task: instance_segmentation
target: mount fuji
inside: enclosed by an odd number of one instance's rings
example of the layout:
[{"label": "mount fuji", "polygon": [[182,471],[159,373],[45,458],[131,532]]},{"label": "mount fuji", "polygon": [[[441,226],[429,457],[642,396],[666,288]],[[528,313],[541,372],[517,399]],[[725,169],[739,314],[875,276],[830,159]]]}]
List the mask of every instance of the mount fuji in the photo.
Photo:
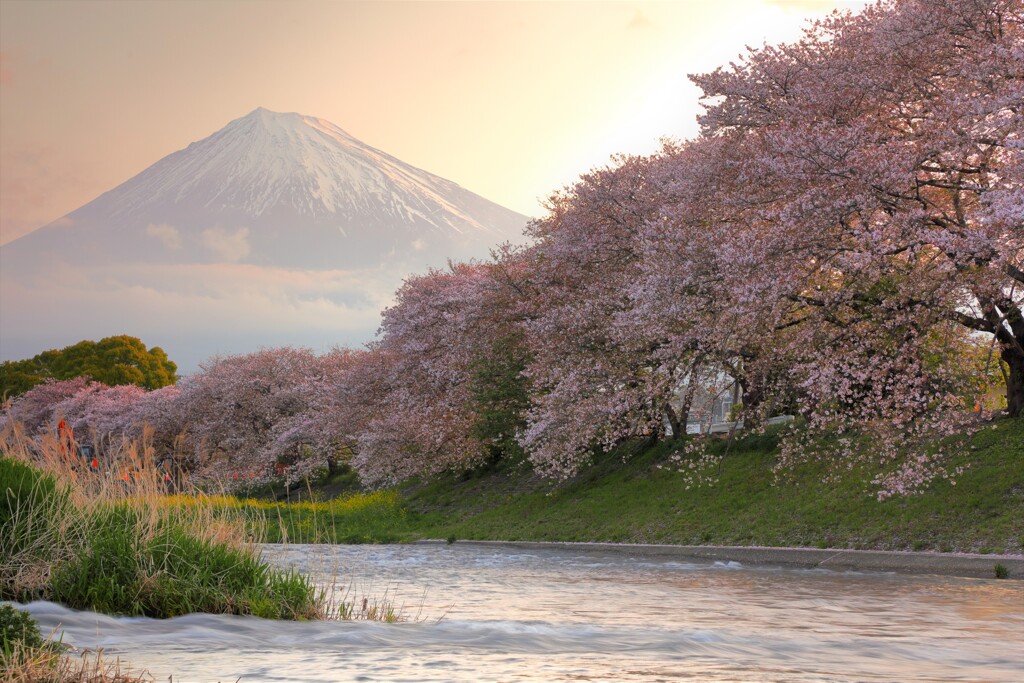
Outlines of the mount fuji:
[{"label": "mount fuji", "polygon": [[0,360],[30,357],[46,349],[116,334],[139,336],[148,345],[161,345],[186,373],[208,356],[287,344],[323,349],[339,344],[359,344],[372,338],[381,314],[405,276],[454,261],[485,257],[501,242],[521,242],[528,218],[365,144],[328,121],[295,113],[276,113],[260,108],[161,160],[125,182],[64,217],[0,247]]},{"label": "mount fuji", "polygon": [[446,260],[487,256],[488,250],[502,241],[518,239],[528,218],[480,197],[449,181],[405,163],[362,142],[326,120],[293,113],[278,113],[259,108],[206,138],[164,158],[122,184],[62,218],[2,247],[4,261],[34,260],[38,255],[98,263],[199,263],[232,262],[298,268],[337,268],[400,260],[413,268],[444,265]]}]

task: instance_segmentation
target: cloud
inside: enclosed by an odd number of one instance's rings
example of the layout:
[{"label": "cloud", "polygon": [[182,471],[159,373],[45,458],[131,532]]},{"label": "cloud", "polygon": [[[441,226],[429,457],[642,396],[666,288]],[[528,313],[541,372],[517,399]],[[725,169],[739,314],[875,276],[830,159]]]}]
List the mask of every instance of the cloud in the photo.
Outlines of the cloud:
[{"label": "cloud", "polygon": [[216,227],[202,231],[202,243],[226,261],[232,263],[240,261],[249,255],[250,251],[249,238],[249,231],[248,227],[241,227],[232,234],[220,227]]},{"label": "cloud", "polygon": [[243,353],[263,346],[304,345],[320,351],[339,344],[358,345],[370,340],[380,323],[380,311],[392,304],[395,291],[407,273],[405,269],[299,270],[239,263],[182,264],[149,264],[98,267],[90,264],[65,264],[25,278],[0,270],[0,347],[3,359],[28,358],[47,348],[58,348],[86,338],[95,339],[122,333],[140,337],[148,344],[162,346],[187,374],[213,354]]},{"label": "cloud", "polygon": [[163,244],[168,250],[176,250],[181,248],[182,244],[181,236],[178,230],[173,226],[166,224],[149,224],[146,229],[146,234],[155,238]]}]

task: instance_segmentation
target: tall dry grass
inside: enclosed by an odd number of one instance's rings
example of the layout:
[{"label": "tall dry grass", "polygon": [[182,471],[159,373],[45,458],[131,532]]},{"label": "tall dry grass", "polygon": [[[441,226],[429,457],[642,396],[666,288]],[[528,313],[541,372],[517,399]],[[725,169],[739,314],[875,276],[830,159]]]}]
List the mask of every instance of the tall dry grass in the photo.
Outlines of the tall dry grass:
[{"label": "tall dry grass", "polygon": [[105,657],[102,651],[88,651],[72,653],[57,647],[31,648],[18,646],[0,669],[0,683],[151,683],[155,680],[145,671],[136,671],[116,658],[112,661]]},{"label": "tall dry grass", "polygon": [[[338,590],[338,573],[320,569],[321,585],[297,571],[274,569],[261,559],[259,544],[266,536],[271,509],[254,517],[252,506],[226,504],[224,495],[210,495],[190,485],[185,473],[168,470],[156,462],[154,450],[146,438],[108,443],[92,458],[81,458],[75,446],[53,434],[30,439],[20,424],[9,422],[0,429],[0,552],[0,600],[52,599],[75,608],[160,617],[195,612],[222,612],[285,619],[352,619],[396,622],[406,618],[390,599],[355,598],[350,590]],[[122,671],[119,662],[104,661],[102,652],[73,653],[46,645],[41,648],[20,647],[3,663],[3,682],[44,681],[59,683],[130,683],[152,680],[148,675]]]},{"label": "tall dry grass", "polygon": [[[167,490],[187,488],[187,480],[180,472],[169,472],[155,463],[153,448],[144,441],[123,440],[94,455],[96,460],[81,458],[74,444],[51,434],[30,440],[18,423],[8,423],[0,432],[0,450],[7,461],[0,472],[13,481],[0,483],[1,511],[9,518],[0,527],[6,552],[0,557],[0,599],[57,599],[74,607],[164,617],[192,611],[225,612],[279,618],[317,619],[331,617],[324,593],[299,573],[272,569],[259,557],[260,526],[232,509],[216,508],[199,490],[189,490],[192,505],[167,505]],[[29,474],[11,462],[29,466],[38,476]],[[115,594],[135,587],[136,595]]]},{"label": "tall dry grass", "polygon": [[[354,536],[364,539],[366,520],[396,515],[397,503],[385,494],[368,494],[349,500],[299,504],[295,511],[288,505],[241,501],[222,492],[211,494],[190,484],[187,473],[169,470],[156,460],[154,449],[146,437],[105,443],[92,462],[55,434],[30,439],[18,423],[7,423],[0,431],[0,455],[44,472],[55,484],[33,504],[18,506],[12,526],[19,538],[4,545],[18,550],[0,556],[0,599],[54,599],[74,607],[161,617],[195,611],[253,614],[270,618],[404,620],[403,611],[387,598],[358,597],[339,577],[336,569],[314,553],[307,566],[310,578],[295,571],[271,569],[261,558],[260,546],[268,537],[288,543],[288,539],[314,544]],[[104,586],[96,566],[103,561],[106,574],[119,564],[94,555],[107,548],[112,556],[156,548],[160,549],[160,559],[127,570],[143,574],[135,579],[139,595],[119,598],[105,595],[105,591],[118,591],[119,585]],[[218,595],[225,577],[244,565],[243,579],[266,590],[236,589],[234,594]],[[130,532],[114,536],[128,539],[128,544],[106,543],[97,549],[97,536],[110,535],[110,526],[130,524]],[[338,515],[356,520],[357,525],[343,531],[335,526]],[[171,584],[172,570],[189,575]],[[0,481],[0,494],[8,487]]]}]

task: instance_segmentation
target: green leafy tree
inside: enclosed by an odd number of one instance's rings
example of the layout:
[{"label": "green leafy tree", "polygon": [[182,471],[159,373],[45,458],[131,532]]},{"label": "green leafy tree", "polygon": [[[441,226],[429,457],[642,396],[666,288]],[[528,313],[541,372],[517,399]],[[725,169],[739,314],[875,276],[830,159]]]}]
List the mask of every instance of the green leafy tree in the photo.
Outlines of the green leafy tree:
[{"label": "green leafy tree", "polygon": [[31,361],[6,361],[0,364],[0,396],[12,397],[25,393],[34,386],[44,381],[50,376],[31,366]]},{"label": "green leafy tree", "polygon": [[529,390],[528,381],[524,375],[530,356],[521,334],[514,333],[495,339],[491,355],[476,361],[471,378],[473,405],[477,417],[472,429],[473,435],[485,445],[493,462],[502,459],[522,459],[524,455],[517,436],[526,428],[526,413],[529,406]]},{"label": "green leafy tree", "polygon": [[174,384],[177,367],[160,347],[147,348],[138,338],[125,335],[102,338],[99,342],[85,340],[59,350],[48,350],[30,359],[0,363],[0,394],[9,397],[17,396],[48,379],[64,380],[84,375],[107,385],[135,384],[151,390]]}]

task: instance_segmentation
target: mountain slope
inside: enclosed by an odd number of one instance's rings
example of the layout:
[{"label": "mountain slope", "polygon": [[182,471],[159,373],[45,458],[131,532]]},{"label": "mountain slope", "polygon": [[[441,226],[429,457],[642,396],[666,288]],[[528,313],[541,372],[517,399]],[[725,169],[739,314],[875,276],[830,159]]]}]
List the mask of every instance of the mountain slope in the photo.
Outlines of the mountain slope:
[{"label": "mountain slope", "polygon": [[403,277],[430,267],[444,267],[449,259],[484,258],[501,241],[520,241],[527,219],[447,180],[414,167],[365,144],[329,122],[306,116],[257,109],[208,137],[166,157],[129,180],[59,220],[0,248],[0,360],[29,358],[46,349],[124,333],[163,347],[186,374],[212,354],[248,352],[263,346],[304,345],[321,351],[337,344],[356,345],[370,340]]},{"label": "mountain slope", "polygon": [[483,257],[498,242],[518,239],[527,218],[472,193],[451,182],[407,164],[360,141],[328,121],[293,113],[277,113],[259,108],[208,137],[166,157],[134,177],[63,218],[1,248],[6,261],[44,258],[102,263],[202,263],[235,262],[298,268],[330,268],[360,266],[385,260],[406,262],[413,268],[443,264],[447,258]]}]

